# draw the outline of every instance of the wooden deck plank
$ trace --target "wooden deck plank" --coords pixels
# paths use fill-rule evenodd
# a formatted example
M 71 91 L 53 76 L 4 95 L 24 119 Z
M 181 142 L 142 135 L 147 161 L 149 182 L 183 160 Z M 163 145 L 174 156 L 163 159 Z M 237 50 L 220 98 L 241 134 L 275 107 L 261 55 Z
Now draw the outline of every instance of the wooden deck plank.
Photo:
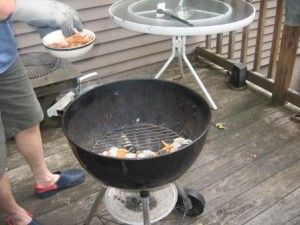
M 76 201 L 70 203 L 56 210 L 54 210 L 46 214 L 37 217 L 37 219 L 43 223 L 43 224 L 68 225 L 73 225 L 79 223 L 83 224 L 82 223 L 88 212 L 96 196 L 96 193 L 86 196 Z
M 300 154 L 297 150 L 297 143 L 299 146 L 299 140 L 296 139 L 299 134 L 299 127 L 292 122 L 290 122 L 284 125 L 284 130 L 279 131 L 275 130 L 262 140 L 255 142 L 254 141 L 252 146 L 244 146 L 241 150 L 253 157 L 253 162 L 249 164 L 232 174 L 217 182 L 212 184 L 201 190 L 201 192 L 204 196 L 206 200 L 206 207 L 204 215 L 213 209 L 221 205 L 225 202 L 256 186 L 266 179 L 290 164 L 298 155 L 298 159 Z M 259 155 L 253 155 L 253 149 L 259 148 L 261 152 L 264 152 L 266 147 L 270 147 L 277 148 L 259 159 Z M 282 152 L 281 148 L 288 144 L 292 141 L 289 136 L 291 131 L 294 135 L 294 142 L 297 141 L 287 152 Z M 273 137 L 279 137 L 282 139 L 280 142 L 269 144 Z M 255 164 L 260 161 L 264 168 L 259 169 L 259 167 Z M 184 224 L 192 224 L 195 219 L 190 219 Z M 205 183 L 206 181 L 199 177 L 199 183 Z M 212 165 L 211 176 L 214 177 L 214 169 Z M 164 225 L 171 225 L 171 222 L 165 222 Z M 240 225 L 240 223 L 231 222 L 234 224 Z M 219 225 L 223 223 L 215 223 Z M 283 134 L 277 134 L 281 132 Z
M 60 138 L 65 137 L 62 131 L 61 127 L 46 127 L 48 128 L 41 127 L 41 137 L 42 135 L 43 144 L 47 144 L 49 142 L 56 140 Z M 12 155 L 16 153 L 18 153 L 16 149 L 15 143 L 8 143 L 7 146 L 7 154 L 8 156 Z
M 221 97 L 221 104 L 225 98 L 224 104 L 219 105 L 218 113 L 223 106 L 227 109 L 231 109 L 232 105 L 227 106 L 227 104 L 231 104 L 233 102 L 237 106 L 247 100 L 247 98 L 241 99 L 244 101 L 240 101 L 239 97 L 248 95 L 255 94 L 257 98 L 256 100 L 261 99 L 267 99 L 263 96 L 258 94 L 254 91 L 250 89 L 242 92 L 238 92 L 228 89 L 227 85 L 225 82 L 225 77 L 224 70 L 218 71 L 218 67 L 216 70 L 211 69 L 211 65 L 203 62 L 200 63 L 192 60 L 192 63 L 206 87 L 208 87 L 210 93 L 214 96 L 217 92 Z M 145 68 L 137 69 L 133 70 L 133 72 L 128 72 L 122 75 L 122 79 L 135 78 L 136 76 L 141 77 L 141 74 L 144 73 L 143 77 L 148 78 L 152 78 L 162 65 L 163 64 L 154 64 L 155 68 L 153 70 L 153 65 Z M 185 79 L 178 80 L 177 82 L 185 85 L 199 92 L 199 88 L 187 70 L 186 69 L 186 74 Z M 163 74 L 162 79 L 173 80 L 174 74 L 178 73 L 178 67 L 177 62 L 171 64 L 169 69 Z M 107 79 L 102 78 L 105 84 L 106 80 Z M 218 87 L 213 85 L 218 84 Z M 249 97 L 254 97 L 252 96 L 246 96 Z M 211 88 L 211 86 L 215 86 Z
M 300 188 L 298 188 L 298 189 L 290 193 L 272 206 L 260 214 L 256 217 L 245 224 L 246 225 L 255 225 L 259 224 L 270 225 L 280 225 L 284 224 L 287 225 L 296 224 L 300 224 Z
M 212 121 L 215 122 L 221 122 L 225 124 L 226 128 L 227 129 L 221 130 L 218 132 L 223 134 L 223 136 L 231 133 L 236 130 L 241 129 L 246 126 L 252 124 L 256 121 L 261 120 L 267 124 L 270 123 L 275 120 L 285 116 L 287 115 L 291 115 L 291 114 L 287 112 L 287 114 L 283 111 L 278 112 L 276 108 L 269 107 L 267 106 L 268 102 L 263 101 L 262 103 L 251 107 L 252 108 L 241 109 L 240 107 L 235 113 L 227 117 L 223 118 L 218 121 Z M 216 134 L 208 136 L 208 141 L 214 140 L 216 138 Z M 211 132 L 216 129 L 212 124 L 210 131 Z
M 70 149 L 66 149 L 58 154 L 54 154 L 50 156 L 45 158 L 46 162 L 48 166 L 51 171 L 56 171 L 62 169 L 62 168 L 66 168 L 74 164 L 74 162 L 77 162 L 75 158 L 75 157 Z M 8 173 L 11 178 L 11 182 L 15 185 L 16 185 L 22 182 L 31 178 L 32 174 L 30 169 L 28 165 L 26 164 L 8 171 Z
M 274 174 L 287 166 L 296 159 L 300 159 L 300 155 L 295 144 L 299 144 L 299 140 L 296 140 L 295 136 L 293 140 L 289 139 L 281 140 L 281 143 L 277 142 L 279 147 L 271 146 L 264 147 L 265 143 L 270 140 L 270 136 L 262 140 L 259 141 L 257 147 L 255 141 L 251 145 L 243 147 L 244 153 L 252 157 L 252 162 L 249 163 L 235 172 L 224 178 L 208 186 L 201 190 L 203 194 L 208 202 L 206 210 L 209 211 L 225 202 L 254 187 Z M 262 153 L 258 154 L 255 152 L 269 152 L 266 154 Z M 293 142 L 294 146 L 288 146 Z M 253 150 L 257 148 L 257 151 Z M 285 146 L 289 147 L 284 148 Z
M 265 147 L 259 147 L 259 138 L 257 138 L 247 144 L 243 144 L 226 153 L 223 153 L 216 157 L 214 160 L 206 161 L 201 160 L 202 155 L 199 156 L 199 165 L 197 162 L 193 164 L 192 168 L 179 179 L 180 183 L 192 187 L 196 187 L 200 189 L 210 185 L 244 167 L 249 164 L 252 164 L 256 160 L 266 155 L 274 150 L 278 147 L 282 147 L 288 143 L 286 142 L 292 140 L 290 137 L 288 140 L 284 139 L 280 142 L 279 139 L 275 143 L 271 142 L 265 143 Z M 269 135 L 266 139 L 272 139 Z
M 206 225 L 227 224 L 243 224 L 254 216 L 259 214 L 268 208 L 281 199 L 289 193 L 295 190 L 300 187 L 300 181 L 299 177 L 300 171 L 300 161 L 299 159 L 287 168 L 279 172 L 257 186 L 244 193 L 230 201 L 224 204 L 210 212 L 200 217 L 199 221 Z
M 258 118 L 247 124 L 246 124 L 238 129 L 229 131 L 225 134 L 219 137 L 215 135 L 215 138 L 210 138 L 210 135 L 214 136 L 214 134 L 209 133 L 208 139 L 204 147 L 200 156 L 192 166 L 191 169 L 194 169 L 202 165 L 210 162 L 219 157 L 223 157 L 231 151 L 248 143 L 259 138 L 260 137 L 265 135 L 276 127 L 273 127 L 263 120 L 269 120 L 270 123 L 277 121 L 277 123 L 283 123 L 289 121 L 289 117 L 287 116 L 283 117 L 279 119 L 273 116 L 278 114 L 274 113 L 260 119 Z M 220 131 L 215 128 L 211 128 L 211 130 L 216 131 L 222 135 L 223 131 Z M 226 122 L 230 122 L 230 120 L 226 120 Z
M 32 181 L 30 182 L 26 182 L 26 184 L 21 186 L 27 191 L 21 191 L 19 187 L 18 190 L 15 190 L 16 196 L 19 201 L 21 205 L 26 205 L 26 208 L 31 211 L 37 216 L 40 216 L 48 213 L 54 210 L 59 209 L 64 206 L 68 207 L 68 205 L 72 202 L 80 201 L 81 198 L 87 197 L 97 192 L 100 188 L 100 182 L 94 178 L 92 176 L 88 175 L 84 183 L 71 189 L 67 189 L 50 198 L 44 199 L 42 200 L 34 196 L 33 189 L 32 190 L 33 185 Z
M 203 79 L 201 73 L 200 77 L 218 106 L 218 110 L 212 112 L 213 121 L 216 122 L 231 115 L 247 109 L 267 101 L 266 97 L 260 94 L 249 88 L 248 90 L 242 91 L 236 91 L 228 88 L 228 86 L 226 82 L 225 71 L 221 70 L 220 72 L 216 67 L 216 71 L 213 73 L 218 75 L 209 74 Z M 188 79 L 184 79 L 179 81 L 179 83 L 182 83 L 190 88 L 195 90 L 204 96 L 199 87 L 190 76 Z M 212 85 L 211 80 L 217 79 L 217 85 Z M 202 64 L 197 67 L 201 65 L 205 67 L 206 64 Z M 208 79 L 207 83 L 205 79 Z M 198 66 L 196 62 L 195 65 Z M 276 109 L 272 109 L 275 111 Z
M 220 119 L 248 108 L 261 103 L 267 99 L 263 96 L 253 92 L 251 90 L 243 92 L 236 93 L 234 90 L 230 90 L 224 80 L 222 80 L 216 85 L 210 86 L 205 83 L 208 88 L 208 90 L 212 97 L 215 101 L 218 107 L 218 111 L 212 111 L 213 120 L 220 120 Z M 190 83 L 185 83 L 186 86 L 195 90 L 203 95 L 196 84 L 192 81 L 188 82 Z
M 292 218 L 288 221 L 287 222 L 288 225 L 298 225 L 300 220 L 300 216 L 299 213 L 296 217 Z
M 70 147 L 65 137 L 62 137 L 58 139 L 54 142 L 49 142 L 44 144 L 44 154 L 46 158 L 52 155 L 56 154 L 65 150 L 70 149 Z M 11 170 L 24 165 L 26 164 L 26 161 L 25 160 L 19 152 L 15 152 L 15 153 L 8 156 L 7 163 L 9 170 Z

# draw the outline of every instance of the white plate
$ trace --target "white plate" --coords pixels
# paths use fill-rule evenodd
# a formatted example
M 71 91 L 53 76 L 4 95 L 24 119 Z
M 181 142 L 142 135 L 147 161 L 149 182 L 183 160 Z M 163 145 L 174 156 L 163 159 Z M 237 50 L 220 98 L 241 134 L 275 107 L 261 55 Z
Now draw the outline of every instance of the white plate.
M 42 42 L 45 47 L 49 53 L 56 57 L 63 58 L 72 58 L 81 56 L 85 54 L 90 51 L 93 47 L 95 39 L 95 33 L 89 30 L 84 29 L 80 34 L 85 35 L 92 37 L 91 41 L 84 45 L 77 47 L 73 48 L 55 49 L 48 46 L 54 43 L 59 43 L 63 41 L 64 41 L 65 37 L 63 35 L 61 30 L 57 30 L 50 33 L 45 36 L 42 40 Z

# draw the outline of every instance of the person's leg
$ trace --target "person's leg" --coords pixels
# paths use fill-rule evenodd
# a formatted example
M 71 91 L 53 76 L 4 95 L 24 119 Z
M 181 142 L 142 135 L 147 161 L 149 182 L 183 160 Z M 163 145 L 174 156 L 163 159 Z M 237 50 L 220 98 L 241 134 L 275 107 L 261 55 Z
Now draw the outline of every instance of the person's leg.
M 28 224 L 32 220 L 30 216 L 28 215 L 24 209 L 17 204 L 13 196 L 12 190 L 10 185 L 8 176 L 6 172 L 6 144 L 4 130 L 2 121 L 1 110 L 0 113 L 0 210 L 7 214 L 10 218 L 13 221 L 14 225 Z
M 0 104 L 2 112 L 2 120 L 6 138 L 10 138 L 14 137 L 17 145 L 18 150 L 23 154 L 31 169 L 36 183 L 34 187 L 35 193 L 41 198 L 45 198 L 50 196 L 58 191 L 75 186 L 83 182 L 85 178 L 85 174 L 83 170 L 75 169 L 70 169 L 54 174 L 49 171 L 46 165 L 44 157 L 42 140 L 39 127 L 39 123 L 44 119 L 43 111 L 33 89 L 24 67 L 20 62 L 16 62 L 6 73 L 6 75 L 0 75 Z
M 85 178 L 85 174 L 83 170 L 71 169 L 55 174 L 51 173 L 48 169 L 45 162 L 41 136 L 39 128 L 39 124 L 43 119 L 43 112 L 41 107 L 35 94 L 25 69 L 20 62 L 16 62 L 5 74 L 0 76 L 0 106 L 3 105 L 1 108 L 2 118 L 6 139 L 14 137 L 17 145 L 18 149 L 25 158 L 31 168 L 36 183 L 34 187 L 36 195 L 41 198 L 45 198 L 50 196 L 63 189 L 75 186 L 83 182 Z
M 0 76 L 0 104 L 2 112 L 2 120 L 6 138 L 10 138 L 14 137 L 16 142 L 17 147 L 28 163 L 32 171 L 36 184 L 41 185 L 51 183 L 55 183 L 60 175 L 50 173 L 47 167 L 44 159 L 43 148 L 39 127 L 39 123 L 43 120 L 43 112 L 31 85 L 24 67 L 17 61 L 5 74 Z
M 13 223 L 15 225 L 26 225 L 30 223 L 32 219 L 24 209 L 17 204 L 13 196 L 12 191 L 7 173 L 4 173 L 2 177 L 0 177 L 0 209 L 6 213 L 9 217 Z
M 51 183 L 55 183 L 58 180 L 59 176 L 58 174 L 52 174 L 48 169 L 45 162 L 43 150 L 43 146 L 39 127 L 38 125 L 20 132 L 15 135 L 15 139 L 17 147 L 28 163 L 33 173 L 33 177 L 38 185 L 43 185 Z

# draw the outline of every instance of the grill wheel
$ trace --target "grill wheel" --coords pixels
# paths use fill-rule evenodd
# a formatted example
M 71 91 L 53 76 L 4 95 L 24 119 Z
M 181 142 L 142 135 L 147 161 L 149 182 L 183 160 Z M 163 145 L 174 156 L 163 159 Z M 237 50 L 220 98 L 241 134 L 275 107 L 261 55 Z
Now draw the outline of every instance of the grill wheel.
M 191 201 L 192 205 L 192 209 L 188 210 L 186 214 L 188 216 L 192 217 L 196 217 L 202 214 L 204 210 L 205 206 L 205 200 L 203 196 L 196 190 L 194 189 L 189 189 L 187 188 L 183 190 L 185 191 L 185 192 Z M 176 205 L 176 207 L 179 212 L 183 214 L 185 213 L 185 208 L 184 206 L 182 197 L 179 195 L 178 194 L 178 199 Z

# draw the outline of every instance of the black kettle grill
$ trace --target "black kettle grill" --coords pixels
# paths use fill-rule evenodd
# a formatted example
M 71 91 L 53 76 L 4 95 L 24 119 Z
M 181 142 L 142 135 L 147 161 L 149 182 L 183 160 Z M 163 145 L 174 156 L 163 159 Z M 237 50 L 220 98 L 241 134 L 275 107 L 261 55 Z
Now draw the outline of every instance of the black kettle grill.
M 70 144 L 75 155 L 83 167 L 105 185 L 119 188 L 140 190 L 142 199 L 147 198 L 150 189 L 173 182 L 181 176 L 193 163 L 201 152 L 211 120 L 211 114 L 209 106 L 206 102 L 198 93 L 184 86 L 171 82 L 159 80 L 127 80 L 110 83 L 92 89 L 75 99 L 67 108 L 63 116 L 62 124 L 64 132 Z M 129 142 L 138 148 L 157 149 L 157 145 L 163 140 L 170 143 L 175 137 L 184 137 L 192 140 L 192 144 L 184 147 L 177 151 L 156 157 L 141 159 L 121 159 L 103 156 L 99 152 L 106 150 L 109 146 L 124 145 Z M 199 197 L 202 208 L 193 213 L 194 201 L 186 202 L 187 198 L 196 197 L 190 192 L 183 193 L 183 189 L 179 188 L 180 202 L 189 208 L 188 214 L 195 215 L 203 212 L 204 204 L 203 197 Z M 149 220 L 144 210 L 144 224 L 150 224 Z M 99 145 L 99 151 L 95 151 L 95 145 Z M 90 217 L 85 224 L 89 223 Z M 126 136 L 126 140 L 121 138 Z

